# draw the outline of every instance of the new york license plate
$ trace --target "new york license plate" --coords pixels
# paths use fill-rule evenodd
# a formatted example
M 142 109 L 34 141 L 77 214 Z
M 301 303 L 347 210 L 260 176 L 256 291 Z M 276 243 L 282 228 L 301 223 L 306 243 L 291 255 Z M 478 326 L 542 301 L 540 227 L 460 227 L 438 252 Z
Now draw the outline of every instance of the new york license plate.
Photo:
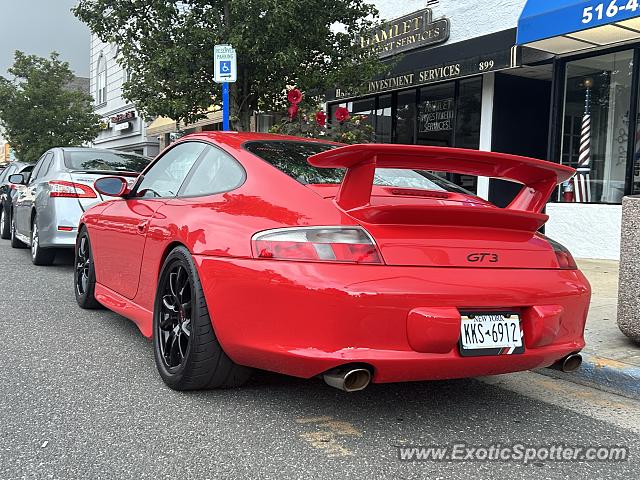
M 460 351 L 462 356 L 476 356 L 523 353 L 524 349 L 519 315 L 515 313 L 469 313 L 462 315 L 460 343 Z

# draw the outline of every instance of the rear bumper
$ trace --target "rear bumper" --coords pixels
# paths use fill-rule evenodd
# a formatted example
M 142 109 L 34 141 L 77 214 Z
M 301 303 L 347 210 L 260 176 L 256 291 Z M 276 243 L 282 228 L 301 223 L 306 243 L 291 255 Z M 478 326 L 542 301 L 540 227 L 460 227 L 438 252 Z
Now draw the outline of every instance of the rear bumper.
M 218 258 L 195 256 L 200 276 L 216 333 L 224 349 L 234 361 L 240 364 L 306 378 L 347 363 L 364 363 L 373 368 L 373 382 L 388 382 L 456 378 L 505 373 L 547 366 L 566 355 L 584 348 L 583 332 L 590 300 L 590 286 L 580 271 L 439 268 L 348 265 Z M 437 318 L 441 312 L 459 311 L 516 310 L 521 314 L 526 353 L 515 355 L 463 357 L 458 353 L 459 319 Z M 410 321 L 410 312 L 434 313 L 418 321 Z
M 77 199 L 73 198 L 50 198 L 47 206 L 42 208 L 38 211 L 40 244 L 43 248 L 74 248 L 77 235 L 77 230 L 83 211 Z

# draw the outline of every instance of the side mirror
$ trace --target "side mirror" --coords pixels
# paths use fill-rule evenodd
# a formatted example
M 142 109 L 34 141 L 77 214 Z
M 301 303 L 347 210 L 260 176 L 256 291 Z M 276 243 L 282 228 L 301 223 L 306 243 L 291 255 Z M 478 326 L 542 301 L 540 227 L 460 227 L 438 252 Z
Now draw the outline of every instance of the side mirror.
M 108 176 L 97 179 L 94 184 L 95 190 L 102 195 L 113 197 L 124 197 L 130 192 L 126 178 L 115 176 Z
M 25 185 L 27 180 L 25 175 L 23 174 L 13 174 L 8 177 L 8 181 L 13 184 L 21 185 Z

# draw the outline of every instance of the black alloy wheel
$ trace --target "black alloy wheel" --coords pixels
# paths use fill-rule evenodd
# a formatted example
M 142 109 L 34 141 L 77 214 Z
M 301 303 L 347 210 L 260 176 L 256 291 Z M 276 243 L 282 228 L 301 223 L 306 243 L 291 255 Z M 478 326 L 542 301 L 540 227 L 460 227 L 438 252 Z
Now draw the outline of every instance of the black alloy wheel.
M 153 326 L 153 346 L 156 365 L 161 377 L 170 388 L 177 390 L 189 390 L 236 387 L 242 384 L 250 377 L 251 369 L 236 364 L 226 355 L 216 337 L 206 303 L 201 283 L 190 253 L 185 247 L 177 247 L 169 253 L 162 267 L 159 279 L 154 307 Z
M 95 299 L 95 286 L 96 280 L 94 263 L 89 236 L 87 231 L 83 228 L 80 232 L 76 241 L 74 268 L 74 288 L 76 301 L 81 308 L 88 309 L 92 309 L 101 308 L 101 304 Z
M 158 331 L 160 351 L 165 366 L 170 369 L 174 369 L 182 365 L 187 355 L 191 333 L 192 291 L 191 283 L 185 267 L 179 262 L 175 262 L 167 272 L 168 280 L 164 284 L 161 292 L 162 300 L 160 307 L 160 318 L 158 324 Z

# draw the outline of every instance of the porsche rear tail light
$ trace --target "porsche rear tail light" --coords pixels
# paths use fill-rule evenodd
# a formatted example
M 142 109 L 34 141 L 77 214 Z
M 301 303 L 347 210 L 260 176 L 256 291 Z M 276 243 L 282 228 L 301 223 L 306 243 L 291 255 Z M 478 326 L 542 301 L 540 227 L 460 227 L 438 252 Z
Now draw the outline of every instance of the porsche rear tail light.
M 294 227 L 260 232 L 253 237 L 253 257 L 264 259 L 310 261 L 344 263 L 367 264 L 382 264 L 382 258 L 375 244 L 368 233 L 360 227 L 312 227 L 298 228 Z
M 90 186 L 73 182 L 58 180 L 48 182 L 51 188 L 49 196 L 52 197 L 79 198 L 97 198 L 97 194 L 95 192 Z
M 547 238 L 547 240 L 553 248 L 558 262 L 559 268 L 565 270 L 576 270 L 577 266 L 573 257 L 567 248 L 555 241 Z

